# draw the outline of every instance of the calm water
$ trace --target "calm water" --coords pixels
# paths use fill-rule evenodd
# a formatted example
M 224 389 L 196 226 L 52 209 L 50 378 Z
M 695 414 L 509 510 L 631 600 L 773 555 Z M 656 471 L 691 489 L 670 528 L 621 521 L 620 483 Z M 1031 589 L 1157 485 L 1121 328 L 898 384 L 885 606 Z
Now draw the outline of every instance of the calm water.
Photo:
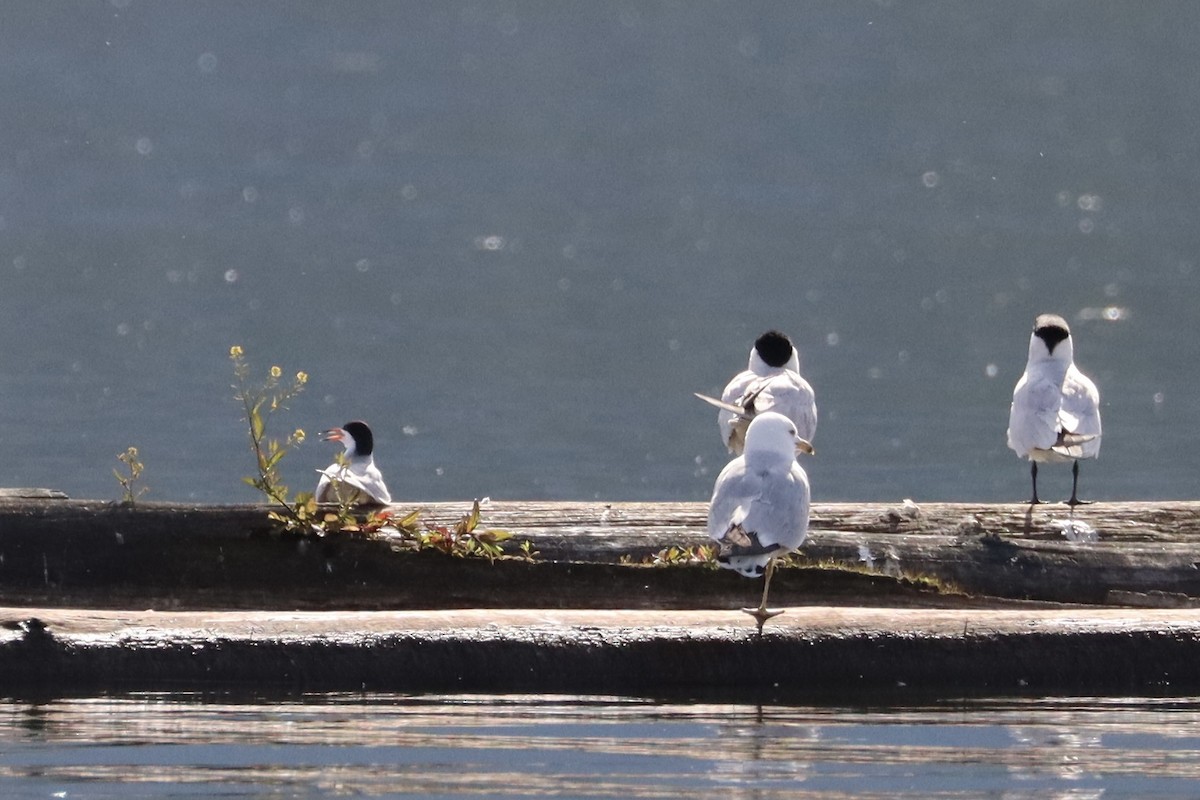
M 1027 470 L 1004 446 L 1007 409 L 1036 312 L 1058 310 L 1073 322 L 1078 362 L 1101 386 L 1106 433 L 1101 461 L 1084 466 L 1082 492 L 1094 498 L 1194 498 L 1198 471 L 1200 180 L 1200 5 L 1185 2 L 763 3 L 581 1 L 187 2 L 9 2 L 0 31 L 0 379 L 0 485 L 47 485 L 84 497 L 116 498 L 115 454 L 139 446 L 153 500 L 250 501 L 248 455 L 230 392 L 229 346 L 241 343 L 258 369 L 307 370 L 311 388 L 275 426 L 315 431 L 361 416 L 377 429 L 378 460 L 399 498 L 705 499 L 724 458 L 711 412 L 690 394 L 715 391 L 744 364 L 752 338 L 771 325 L 792 333 L 820 402 L 819 456 L 809 464 L 817 500 L 1006 500 L 1026 497 Z M 311 439 L 286 467 L 294 486 L 307 488 L 333 449 Z M 1046 496 L 1070 490 L 1062 468 L 1043 471 Z
M 1019 701 L 958 701 L 911 707 L 815 707 L 657 704 L 616 698 L 327 696 L 261 704 L 200 697 L 149 696 L 0 702 L 0 793 L 9 798 L 207 797 L 325 797 L 370 796 L 461 798 L 521 796 L 656 798 L 682 795 L 759 798 L 1050 798 L 1080 800 L 1114 797 L 1195 797 L 1200 773 L 1200 704 L 1195 700 L 1048 698 Z

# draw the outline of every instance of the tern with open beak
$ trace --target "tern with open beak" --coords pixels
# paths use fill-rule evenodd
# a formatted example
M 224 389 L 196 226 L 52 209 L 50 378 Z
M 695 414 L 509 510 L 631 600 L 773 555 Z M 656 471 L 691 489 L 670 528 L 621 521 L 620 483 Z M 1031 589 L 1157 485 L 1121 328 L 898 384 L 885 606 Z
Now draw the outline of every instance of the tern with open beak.
M 373 462 L 373 434 L 368 425 L 361 421 L 351 421 L 340 427 L 323 432 L 322 438 L 327 441 L 341 442 L 345 448 L 345 463 L 336 461 L 324 470 L 318 470 L 320 476 L 315 494 L 317 502 L 336 502 L 361 505 L 391 504 L 391 498 L 381 473 Z

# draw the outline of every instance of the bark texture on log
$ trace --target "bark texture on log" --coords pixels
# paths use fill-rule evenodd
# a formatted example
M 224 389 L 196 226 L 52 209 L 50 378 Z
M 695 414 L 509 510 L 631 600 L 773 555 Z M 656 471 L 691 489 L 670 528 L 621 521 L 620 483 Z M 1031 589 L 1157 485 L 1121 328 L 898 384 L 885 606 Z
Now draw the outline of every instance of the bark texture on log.
M 542 607 L 716 608 L 753 601 L 757 583 L 699 566 L 652 568 L 636 565 L 667 547 L 705 544 L 706 503 L 490 502 L 483 507 L 483 526 L 509 530 L 539 551 L 536 563 L 482 561 L 394 551 L 388 542 L 341 536 L 303 538 L 274 534 L 264 506 L 199 506 L 143 502 L 133 509 L 97 501 L 0 497 L 0 603 L 175 608 L 319 608 Z M 813 508 L 810 538 L 801 551 L 801 561 L 824 568 L 782 571 L 774 591 L 780 602 L 967 602 L 960 596 L 1098 604 L 1193 606 L 1200 597 L 1200 502 L 1100 503 L 1083 507 L 967 504 L 818 504 Z M 400 510 L 422 507 L 428 521 L 449 525 L 469 511 L 470 503 L 397 504 Z M 1098 541 L 1067 542 L 1062 527 L 1070 519 L 1090 527 Z M 934 578 L 931 586 L 904 578 Z

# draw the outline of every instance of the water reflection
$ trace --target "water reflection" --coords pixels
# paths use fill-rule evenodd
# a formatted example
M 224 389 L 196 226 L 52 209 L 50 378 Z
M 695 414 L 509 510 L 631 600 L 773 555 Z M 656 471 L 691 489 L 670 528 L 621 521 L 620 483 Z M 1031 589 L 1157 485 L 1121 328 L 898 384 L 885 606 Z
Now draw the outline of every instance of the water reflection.
M 620 698 L 328 695 L 267 702 L 189 695 L 132 696 L 0 702 L 0 791 L 6 796 L 244 796 L 293 792 L 307 796 L 382 795 L 460 797 L 526 795 L 649 798 L 699 791 L 737 798 L 800 797 L 1023 797 L 1096 798 L 1107 792 L 1189 796 L 1200 771 L 1200 701 L 1129 699 L 971 701 L 902 708 L 808 707 L 654 703 Z

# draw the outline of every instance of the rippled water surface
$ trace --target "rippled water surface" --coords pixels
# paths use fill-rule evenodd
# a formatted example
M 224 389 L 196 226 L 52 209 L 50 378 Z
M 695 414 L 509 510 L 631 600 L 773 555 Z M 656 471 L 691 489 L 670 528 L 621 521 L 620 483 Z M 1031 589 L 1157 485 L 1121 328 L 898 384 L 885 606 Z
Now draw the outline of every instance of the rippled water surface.
M 1100 462 L 1084 465 L 1080 492 L 1095 499 L 1193 498 L 1200 462 L 1195 396 L 1200 395 L 1200 237 L 1195 200 L 1200 194 L 1200 4 L 1169 2 L 926 3 L 482 2 L 467 0 L 153 3 L 142 0 L 45 1 L 6 6 L 0 50 L 0 486 L 47 485 L 84 497 L 118 498 L 115 454 L 139 446 L 153 500 L 246 501 L 255 496 L 240 480 L 252 467 L 230 389 L 229 346 L 240 343 L 261 375 L 273 364 L 310 374 L 309 390 L 271 424 L 278 435 L 365 418 L 376 427 L 377 459 L 398 499 L 706 499 L 725 459 L 712 414 L 691 392 L 715 392 L 743 365 L 754 336 L 773 325 L 793 334 L 821 407 L 817 458 L 808 463 L 816 500 L 1024 500 L 1029 472 L 1004 446 L 1008 407 L 1035 313 L 1058 310 L 1073 324 L 1078 362 L 1102 390 L 1106 437 Z M 283 467 L 294 488 L 309 488 L 332 451 L 312 438 Z M 1045 469 L 1044 496 L 1069 494 L 1066 469 Z
M 246 702 L 182 694 L 0 702 L 0 794 L 13 798 L 182 797 L 333 797 L 344 796 L 493 797 L 525 795 L 571 797 L 668 797 L 687 793 L 722 797 L 1018 798 L 1193 797 L 1200 774 L 1200 703 L 1195 699 L 1096 698 L 950 701 L 917 706 L 811 707 L 650 703 L 616 698 L 315 696 L 284 702 Z

